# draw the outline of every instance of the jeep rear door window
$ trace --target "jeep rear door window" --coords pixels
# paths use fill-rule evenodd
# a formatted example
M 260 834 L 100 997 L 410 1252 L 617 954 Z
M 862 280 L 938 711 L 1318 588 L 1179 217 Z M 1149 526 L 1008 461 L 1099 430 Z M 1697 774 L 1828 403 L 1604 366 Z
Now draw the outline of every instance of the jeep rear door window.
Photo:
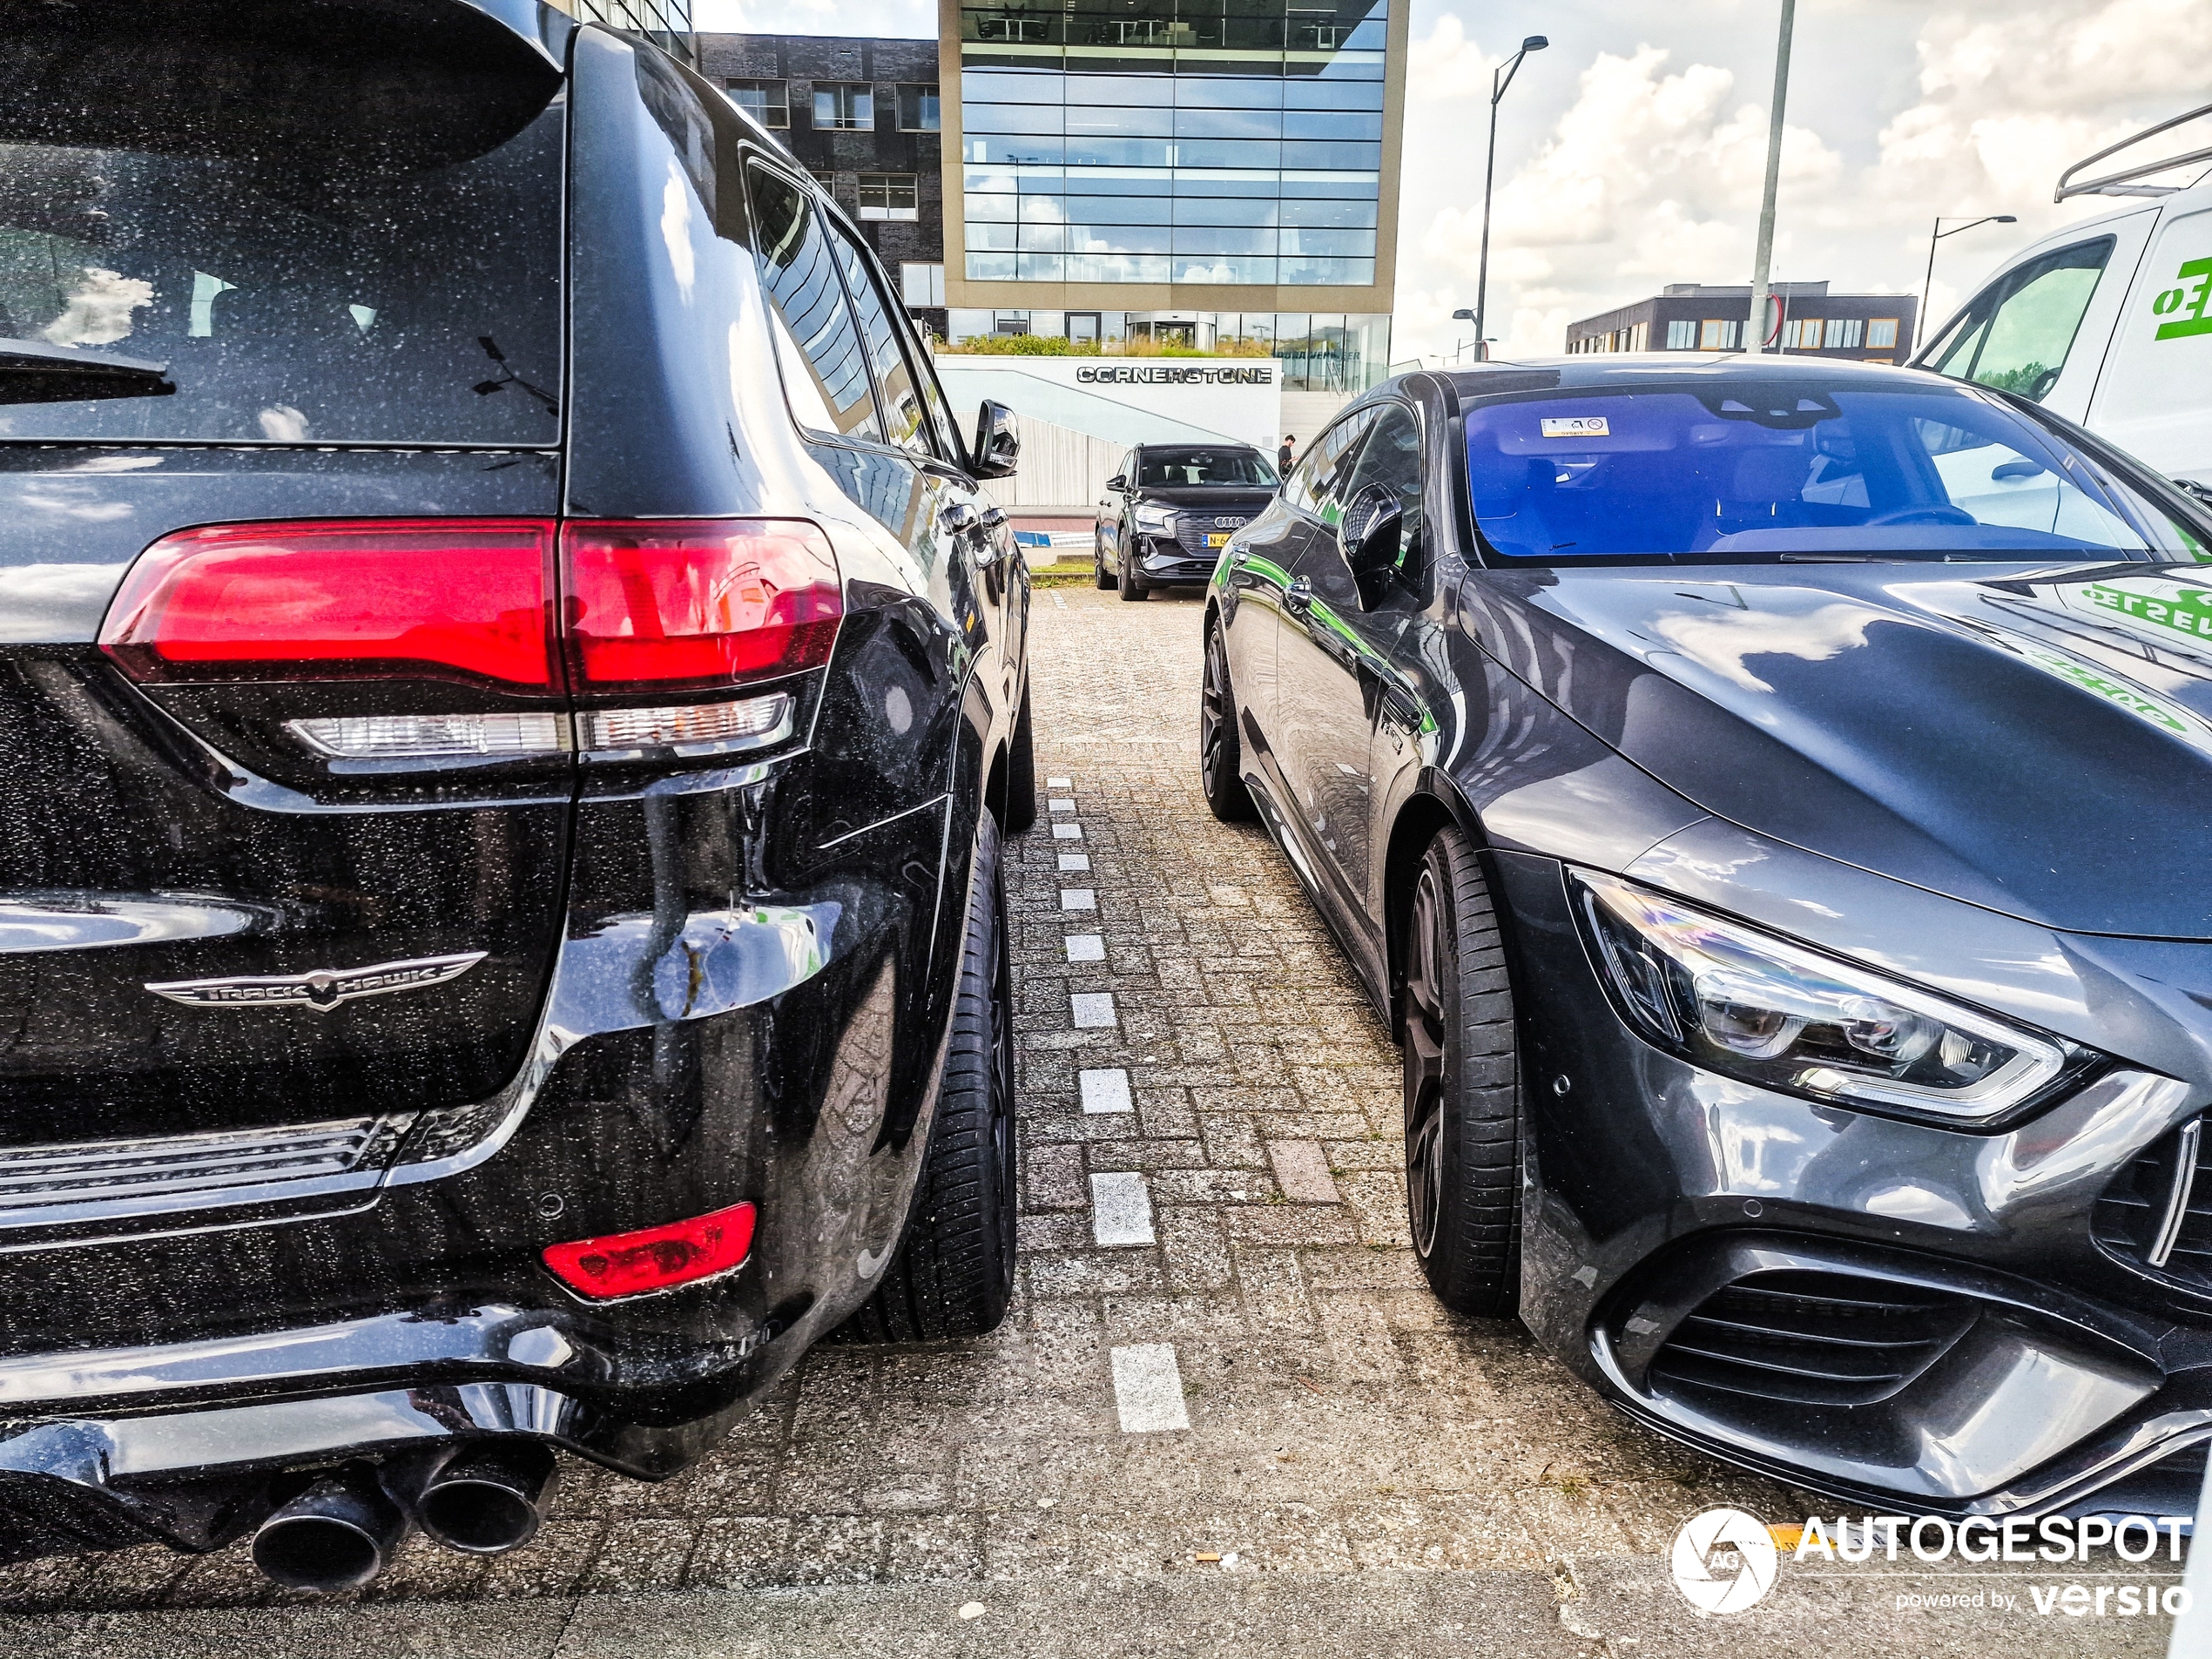
M 760 167 L 750 172 L 756 235 L 755 256 L 772 302 L 772 320 L 787 401 L 799 426 L 824 435 L 880 438 L 867 355 L 819 220 L 806 195 L 794 184 Z
M 2057 382 L 2093 294 L 2115 244 L 2107 236 L 2057 251 L 2021 266 L 1979 295 L 1950 339 L 1939 342 L 1925 362 L 1934 372 L 2040 401 Z
M 138 100 L 12 107 L 0 118 L 0 335 L 47 355 L 47 373 L 0 368 L 0 439 L 550 445 L 560 435 L 563 102 L 550 68 L 503 76 L 481 65 L 462 96 L 434 68 L 378 87 L 354 87 L 329 64 L 307 71 L 260 47 L 230 44 L 253 59 L 254 96 L 219 99 L 178 75 Z M 165 377 L 96 375 L 79 359 L 165 366 Z
M 1683 388 L 1501 399 L 1475 407 L 1465 418 L 1470 498 L 1487 551 L 1511 563 L 1786 562 L 1793 558 L 2013 559 L 2042 556 L 2195 558 L 2193 531 L 2054 432 L 1995 397 L 1971 388 L 1870 389 L 1864 381 L 1784 381 L 1749 375 Z

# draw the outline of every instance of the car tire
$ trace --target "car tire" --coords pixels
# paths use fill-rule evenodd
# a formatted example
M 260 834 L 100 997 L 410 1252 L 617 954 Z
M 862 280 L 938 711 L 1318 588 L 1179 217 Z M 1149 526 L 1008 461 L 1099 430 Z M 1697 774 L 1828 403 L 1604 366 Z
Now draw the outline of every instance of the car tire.
M 1015 1248 L 1016 1168 L 1009 960 L 998 832 L 988 813 L 979 826 L 974 855 L 977 867 L 968 908 L 965 942 L 941 1084 L 905 1233 L 874 1293 L 847 1322 L 845 1333 L 861 1341 L 912 1341 L 981 1335 L 1000 1325 L 1011 1301 Z
M 1125 602 L 1140 602 L 1148 598 L 1150 590 L 1133 569 L 1134 555 L 1125 543 L 1121 549 L 1117 566 L 1117 580 L 1119 597 Z
M 1241 736 L 1221 623 L 1217 618 L 1207 631 L 1204 655 L 1199 746 L 1202 789 L 1209 809 L 1217 820 L 1227 822 L 1246 821 L 1255 816 L 1254 804 L 1241 775 Z
M 1401 1005 L 1408 1211 L 1415 1252 L 1438 1299 L 1457 1312 L 1494 1319 L 1513 1317 L 1519 1302 L 1521 1165 L 1521 1130 L 1514 1012 L 1495 912 L 1479 859 L 1466 835 L 1448 826 L 1433 838 L 1421 860 L 1406 912 L 1403 948 L 1406 982 Z
M 1025 833 L 1035 824 L 1038 803 L 1031 708 L 1031 687 L 1025 683 L 1023 695 L 1009 746 L 1004 813 L 1005 833 L 1010 835 Z

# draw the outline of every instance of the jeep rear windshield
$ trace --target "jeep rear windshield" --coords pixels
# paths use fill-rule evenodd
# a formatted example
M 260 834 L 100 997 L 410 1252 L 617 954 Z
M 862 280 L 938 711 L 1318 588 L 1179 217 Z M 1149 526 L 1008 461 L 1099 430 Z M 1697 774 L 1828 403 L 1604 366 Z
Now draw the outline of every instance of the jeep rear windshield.
M 2201 536 L 2050 429 L 1978 388 L 1743 376 L 1624 392 L 1549 393 L 1483 402 L 1466 416 L 1468 476 L 1474 517 L 1490 553 L 1503 561 L 1550 564 L 1675 562 L 1770 563 L 1806 559 L 2015 560 L 2036 556 L 2198 559 Z
M 559 76 L 543 62 L 490 63 L 482 41 L 443 63 L 396 59 L 353 38 L 78 43 L 74 68 L 35 40 L 5 52 L 29 60 L 0 118 L 0 440 L 549 444 L 559 435 L 563 117 Z M 111 48 L 144 58 L 118 68 L 100 56 Z M 171 33 L 141 18 L 140 37 Z

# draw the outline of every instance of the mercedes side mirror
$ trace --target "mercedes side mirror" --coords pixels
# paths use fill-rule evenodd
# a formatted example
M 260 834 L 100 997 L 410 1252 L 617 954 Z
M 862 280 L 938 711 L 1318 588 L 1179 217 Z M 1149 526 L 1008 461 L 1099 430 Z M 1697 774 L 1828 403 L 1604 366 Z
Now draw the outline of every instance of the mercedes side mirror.
M 1011 410 L 995 401 L 984 400 L 980 406 L 975 440 L 972 448 L 971 474 L 979 480 L 1010 476 L 1016 471 L 1020 450 L 1017 420 Z
M 1369 611 L 1379 604 L 1399 563 L 1403 549 L 1404 513 L 1397 491 L 1386 483 L 1375 482 L 1362 488 L 1345 508 L 1338 526 L 1339 553 L 1355 582 L 1361 610 Z

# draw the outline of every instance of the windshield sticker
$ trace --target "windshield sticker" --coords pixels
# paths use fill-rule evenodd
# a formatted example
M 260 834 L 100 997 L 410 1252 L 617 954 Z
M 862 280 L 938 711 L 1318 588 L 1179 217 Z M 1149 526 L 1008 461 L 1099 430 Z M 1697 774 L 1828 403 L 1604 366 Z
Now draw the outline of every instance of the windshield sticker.
M 2185 284 L 2194 280 L 2193 287 L 2175 287 L 2159 293 L 2152 302 L 2154 314 L 2163 318 L 2180 311 L 2186 314 L 2182 320 L 2163 323 L 2156 329 L 2155 339 L 2159 341 L 2212 333 L 2212 318 L 2205 315 L 2209 303 L 2212 303 L 2212 257 L 2185 261 L 2179 268 L 2176 277 Z
M 1569 438 L 1603 437 L 1610 435 L 1608 417 L 1602 415 L 1541 418 L 1541 435 L 1546 438 Z

